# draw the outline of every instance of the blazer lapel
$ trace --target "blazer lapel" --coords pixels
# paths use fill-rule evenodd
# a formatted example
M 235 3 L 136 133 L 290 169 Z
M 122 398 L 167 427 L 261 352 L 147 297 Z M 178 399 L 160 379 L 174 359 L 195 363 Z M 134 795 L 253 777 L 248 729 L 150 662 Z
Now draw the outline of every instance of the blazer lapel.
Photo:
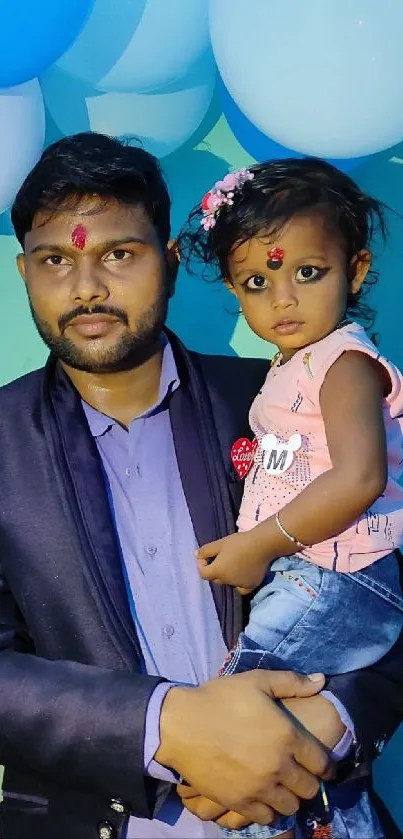
M 103 607 L 102 620 L 108 619 L 115 641 L 121 646 L 128 668 L 139 671 L 141 654 L 130 611 L 123 574 L 120 556 L 97 447 L 89 431 L 79 396 L 60 366 L 49 362 L 48 389 L 49 399 L 52 410 L 50 414 L 52 437 L 64 474 L 61 482 L 69 496 L 69 503 L 82 546 L 83 560 L 88 565 L 93 583 Z
M 234 514 L 208 396 L 202 381 L 188 354 L 176 338 L 169 332 L 169 337 L 173 348 L 181 384 L 180 388 L 172 394 L 170 405 L 170 417 L 180 475 L 196 537 L 199 545 L 221 538 L 234 530 Z M 232 645 L 240 630 L 242 621 L 241 610 L 231 587 L 210 584 L 224 638 L 228 647 Z

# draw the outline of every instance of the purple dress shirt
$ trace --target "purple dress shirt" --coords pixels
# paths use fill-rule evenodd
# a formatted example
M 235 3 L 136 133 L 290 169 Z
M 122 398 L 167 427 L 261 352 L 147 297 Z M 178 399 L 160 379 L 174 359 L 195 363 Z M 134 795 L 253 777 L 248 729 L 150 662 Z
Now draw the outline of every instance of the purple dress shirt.
M 162 675 L 170 681 L 196 685 L 216 676 L 227 652 L 222 635 L 210 588 L 199 576 L 194 555 L 197 544 L 179 474 L 169 416 L 169 396 L 180 384 L 171 346 L 167 343 L 164 350 L 158 400 L 154 406 L 131 422 L 128 430 L 84 402 L 83 406 L 91 432 L 95 439 L 102 462 L 110 501 L 121 550 L 122 562 L 132 614 L 142 652 L 144 669 L 148 674 Z M 182 808 L 174 792 L 167 800 L 154 821 L 130 818 L 126 839 L 156 839 L 160 837 L 213 839 L 222 835 L 216 825 L 201 821 Z M 158 685 L 151 698 L 147 712 L 145 746 L 145 769 L 150 775 L 165 780 L 174 780 L 174 775 L 153 760 L 159 745 L 159 716 L 162 702 L 170 685 Z M 351 743 L 352 735 L 348 732 L 339 745 L 344 753 Z M 353 725 L 338 702 L 337 707 L 351 731 Z

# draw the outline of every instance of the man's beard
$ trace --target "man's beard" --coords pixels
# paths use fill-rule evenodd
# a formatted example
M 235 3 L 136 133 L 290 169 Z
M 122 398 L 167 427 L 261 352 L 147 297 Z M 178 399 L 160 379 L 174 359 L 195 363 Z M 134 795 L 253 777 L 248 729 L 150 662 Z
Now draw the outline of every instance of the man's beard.
M 127 330 L 114 345 L 97 354 L 79 347 L 68 337 L 62 331 L 62 335 L 55 335 L 48 323 L 40 318 L 35 311 L 30 300 L 29 301 L 32 316 L 40 336 L 53 355 L 66 365 L 75 369 L 90 373 L 106 373 L 126 371 L 137 367 L 144 363 L 154 354 L 159 343 L 167 315 L 168 303 L 168 294 L 165 288 L 161 293 L 159 298 L 138 320 L 135 333 Z M 80 307 L 69 314 L 68 320 L 83 314 L 109 314 L 116 315 L 123 323 L 128 324 L 127 317 L 124 312 L 101 304 L 97 304 L 90 308 Z

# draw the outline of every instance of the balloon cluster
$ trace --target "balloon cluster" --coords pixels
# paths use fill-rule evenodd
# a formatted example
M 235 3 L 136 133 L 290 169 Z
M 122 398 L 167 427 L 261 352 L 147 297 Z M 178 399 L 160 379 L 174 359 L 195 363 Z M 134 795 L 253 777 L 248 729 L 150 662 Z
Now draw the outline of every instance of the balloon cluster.
M 212 99 L 216 75 L 209 37 L 208 0 L 168 0 L 59 0 L 3 0 L 0 11 L 0 153 L 2 160 L 0 171 L 0 212 L 10 205 L 20 184 L 41 153 L 45 140 L 45 109 L 48 123 L 57 137 L 89 129 L 121 137 L 131 137 L 160 158 L 182 146 L 201 124 Z
M 214 53 L 223 83 L 234 104 L 227 104 L 235 131 L 240 128 L 241 140 L 248 141 L 249 129 L 252 143 L 260 143 L 263 137 L 301 153 L 326 158 L 347 159 L 369 155 L 396 144 L 403 139 L 403 88 L 400 83 L 403 66 L 403 5 L 400 0 L 338 0 L 334 2 L 313 0 L 210 0 L 210 31 Z
M 403 67 L 403 3 L 399 0 L 339 0 L 335 3 L 312 0 L 106 0 L 2 0 L 0 18 L 0 212 L 10 204 L 23 178 L 38 158 L 45 142 L 45 115 L 55 137 L 90 129 L 121 137 L 132 137 L 161 158 L 183 146 L 200 126 L 210 106 L 217 77 L 223 112 L 238 141 L 257 160 L 310 153 L 330 159 L 346 170 L 356 165 L 356 159 L 389 147 L 403 139 L 403 86 L 399 85 Z

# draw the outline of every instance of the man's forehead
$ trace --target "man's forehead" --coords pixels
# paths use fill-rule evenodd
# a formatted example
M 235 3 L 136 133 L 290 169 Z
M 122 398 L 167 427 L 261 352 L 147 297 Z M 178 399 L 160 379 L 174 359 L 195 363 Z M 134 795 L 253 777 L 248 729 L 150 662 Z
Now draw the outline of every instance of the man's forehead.
M 126 235 L 149 239 L 153 232 L 153 227 L 143 207 L 135 205 L 125 205 L 115 202 L 91 203 L 87 200 L 71 208 L 59 208 L 55 210 L 40 210 L 34 218 L 32 228 L 26 235 L 26 243 L 31 247 L 42 242 L 64 242 L 71 241 L 72 232 L 78 227 L 85 228 L 87 240 L 98 241 L 109 240 L 115 237 L 121 239 Z

